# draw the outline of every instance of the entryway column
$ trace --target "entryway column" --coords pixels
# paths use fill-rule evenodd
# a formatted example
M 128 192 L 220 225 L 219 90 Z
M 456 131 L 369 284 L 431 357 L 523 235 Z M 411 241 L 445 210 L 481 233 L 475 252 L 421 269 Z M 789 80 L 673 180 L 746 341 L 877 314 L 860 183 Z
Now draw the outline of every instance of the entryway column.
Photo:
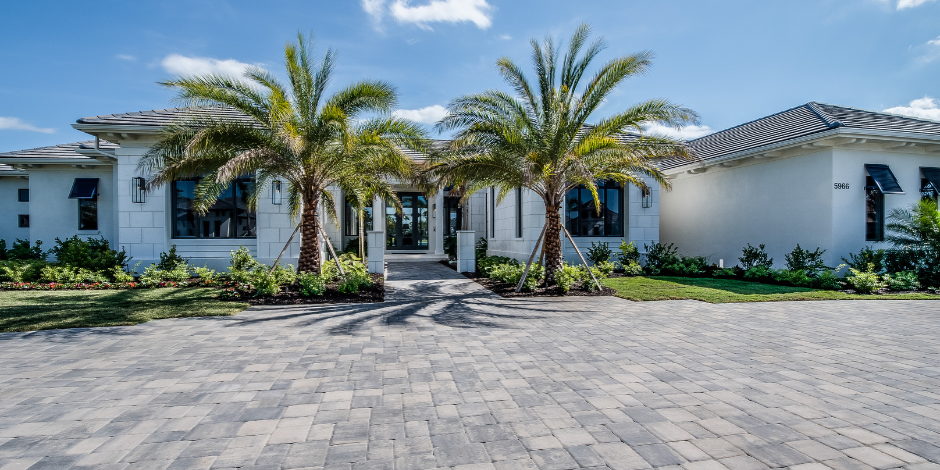
M 446 230 L 445 224 L 448 220 L 448 217 L 445 211 L 443 191 L 438 191 L 433 198 L 433 206 L 435 209 L 431 212 L 434 218 L 433 223 L 433 233 L 435 244 L 435 248 L 434 253 L 437 255 L 444 255 L 443 241 Z
M 467 272 L 476 272 L 475 261 L 475 232 L 471 230 L 461 230 L 457 232 L 457 271 L 462 273 Z
M 384 231 L 373 230 L 367 232 L 368 254 L 368 273 L 376 273 L 385 274 L 385 266 L 384 257 L 386 242 Z

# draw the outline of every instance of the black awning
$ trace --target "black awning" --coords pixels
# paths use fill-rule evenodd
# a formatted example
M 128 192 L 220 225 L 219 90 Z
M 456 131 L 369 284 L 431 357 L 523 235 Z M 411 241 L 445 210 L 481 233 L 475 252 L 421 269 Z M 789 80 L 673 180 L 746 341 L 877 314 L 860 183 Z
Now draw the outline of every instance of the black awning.
M 934 189 L 935 192 L 940 192 L 940 168 L 934 167 L 920 167 L 920 171 Z
M 865 167 L 868 173 L 874 180 L 878 190 L 884 194 L 904 194 L 904 193 L 893 173 L 887 165 L 879 164 L 866 164 Z
M 97 193 L 97 188 L 99 180 L 98 178 L 75 178 L 75 179 L 68 198 L 73 199 L 92 199 L 96 197 Z

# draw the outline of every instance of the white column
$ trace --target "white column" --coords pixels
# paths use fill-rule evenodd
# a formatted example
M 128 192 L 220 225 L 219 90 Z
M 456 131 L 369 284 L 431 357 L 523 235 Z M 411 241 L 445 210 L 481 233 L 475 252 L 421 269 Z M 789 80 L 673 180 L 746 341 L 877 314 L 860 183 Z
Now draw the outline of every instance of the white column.
M 434 219 L 431 225 L 433 226 L 433 234 L 435 242 L 435 255 L 444 255 L 443 245 L 444 231 L 444 225 L 446 218 L 444 214 L 443 195 L 443 191 L 439 191 L 434 197 L 434 206 L 436 209 L 432 211 Z
M 475 272 L 475 232 L 471 230 L 461 230 L 457 232 L 457 268 L 458 272 Z
M 384 257 L 386 240 L 384 231 L 373 230 L 367 232 L 368 252 L 368 273 L 379 273 L 385 275 L 385 266 Z

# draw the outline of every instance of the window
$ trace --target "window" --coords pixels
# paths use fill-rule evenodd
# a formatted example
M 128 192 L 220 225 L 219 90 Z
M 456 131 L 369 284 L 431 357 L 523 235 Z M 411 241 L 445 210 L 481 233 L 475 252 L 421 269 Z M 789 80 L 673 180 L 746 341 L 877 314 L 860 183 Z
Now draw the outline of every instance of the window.
M 938 191 L 936 187 L 926 178 L 922 178 L 921 197 L 925 200 L 937 200 L 938 196 Z
M 598 212 L 590 190 L 582 185 L 569 191 L 566 200 L 566 226 L 573 237 L 622 237 L 624 232 L 623 221 L 623 188 L 619 183 L 612 181 L 606 181 L 597 183 L 598 198 L 600 202 L 600 212 Z
M 491 186 L 490 193 L 490 212 L 489 216 L 490 226 L 490 238 L 496 238 L 495 223 L 496 199 L 495 188 Z
M 358 237 L 359 233 L 358 215 L 350 199 L 346 197 L 345 204 L 345 210 L 344 215 L 345 219 L 344 230 L 346 236 L 354 236 Z M 373 230 L 373 224 L 372 220 L 373 209 L 371 205 L 370 205 L 363 208 L 364 231 L 369 231 Z
M 516 201 L 516 238 L 522 238 L 523 234 L 523 195 L 522 188 L 517 188 Z
M 29 202 L 29 189 L 18 189 L 18 201 L 21 202 Z
M 22 214 L 18 215 L 18 227 L 23 228 L 28 228 L 29 226 L 29 215 L 27 214 Z
M 78 199 L 79 221 L 79 226 L 78 230 L 98 230 L 98 217 L 97 198 L 90 198 L 86 199 Z
M 199 179 L 182 180 L 173 182 L 172 209 L 173 238 L 256 238 L 256 213 L 248 210 L 248 197 L 254 189 L 254 182 L 251 177 L 237 179 L 222 191 L 218 198 L 205 214 L 197 214 L 193 207 Z
M 459 197 L 443 197 L 444 209 L 444 236 L 456 236 L 457 231 L 462 230 L 463 224 L 463 215 Z
M 921 167 L 920 169 L 923 176 L 921 188 L 921 195 L 922 199 L 930 199 L 937 201 L 940 190 L 940 168 L 932 167 Z
M 866 182 L 866 241 L 884 241 L 884 195 L 877 186 L 873 177 L 868 176 Z

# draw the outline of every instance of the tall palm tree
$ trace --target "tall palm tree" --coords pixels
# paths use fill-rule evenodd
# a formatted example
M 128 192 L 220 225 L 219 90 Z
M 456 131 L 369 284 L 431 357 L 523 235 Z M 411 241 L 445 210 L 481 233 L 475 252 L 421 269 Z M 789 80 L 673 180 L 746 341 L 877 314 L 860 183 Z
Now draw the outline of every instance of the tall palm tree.
M 560 49 L 550 37 L 542 44 L 532 39 L 532 58 L 536 72 L 534 86 L 513 61 L 505 57 L 497 61 L 498 70 L 516 93 L 492 90 L 460 97 L 450 102 L 447 116 L 437 124 L 438 130 L 457 130 L 449 154 L 432 158 L 429 174 L 441 184 L 467 183 L 470 193 L 491 186 L 497 188 L 499 200 L 517 188 L 527 188 L 542 197 L 546 212 L 544 252 L 547 278 L 551 283 L 562 264 L 560 212 L 566 192 L 582 184 L 592 192 L 596 210 L 600 211 L 596 182 L 606 180 L 646 187 L 642 178 L 646 175 L 667 189 L 671 186 L 653 159 L 668 156 L 689 157 L 689 150 L 682 142 L 663 136 L 624 137 L 627 132 L 640 133 L 650 122 L 676 126 L 697 122 L 697 115 L 690 110 L 661 99 L 645 101 L 589 125 L 588 120 L 623 81 L 647 71 L 651 64 L 652 54 L 647 52 L 619 57 L 605 64 L 579 89 L 590 63 L 606 47 L 602 38 L 587 46 L 591 28 L 583 23 L 573 35 L 563 59 L 559 61 Z
M 286 181 L 291 216 L 301 216 L 301 245 L 298 272 L 320 272 L 319 252 L 321 223 L 318 211 L 322 202 L 326 213 L 335 219 L 336 207 L 329 187 L 355 181 L 365 185 L 386 187 L 390 178 L 406 178 L 413 173 L 413 162 L 400 150 L 407 147 L 423 152 L 428 142 L 423 129 L 410 121 L 388 117 L 397 102 L 397 93 L 391 85 L 381 81 L 360 81 L 326 97 L 326 90 L 333 73 L 335 53 L 329 49 L 318 63 L 311 56 L 312 43 L 299 34 L 297 43 L 284 46 L 288 81 L 286 86 L 268 71 L 253 67 L 244 72 L 244 81 L 218 75 L 168 80 L 163 85 L 177 90 L 179 102 L 191 107 L 214 106 L 233 109 L 244 115 L 244 119 L 225 119 L 223 113 L 193 113 L 197 117 L 170 126 L 141 162 L 141 168 L 154 174 L 150 185 L 157 187 L 179 178 L 203 176 L 197 188 L 194 209 L 206 212 L 224 188 L 237 177 L 254 173 L 256 180 L 255 190 L 249 195 L 249 208 L 253 210 L 268 184 L 276 180 Z

